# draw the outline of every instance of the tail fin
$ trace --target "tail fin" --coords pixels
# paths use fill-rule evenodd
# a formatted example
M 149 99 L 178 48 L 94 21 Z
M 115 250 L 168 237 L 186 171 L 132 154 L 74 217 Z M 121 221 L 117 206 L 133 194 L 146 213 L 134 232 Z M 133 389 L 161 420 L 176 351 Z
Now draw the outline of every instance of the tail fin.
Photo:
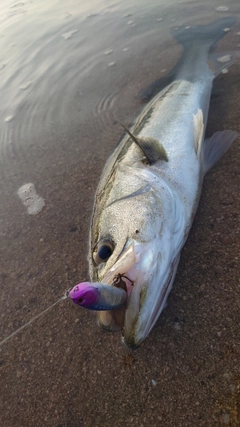
M 180 72 L 186 81 L 186 79 L 192 82 L 193 76 L 198 73 L 193 73 L 193 64 L 198 69 L 198 64 L 196 60 L 199 56 L 199 50 L 206 58 L 210 59 L 210 67 L 213 71 L 213 75 L 217 76 L 223 69 L 231 65 L 235 62 L 237 56 L 235 52 L 231 52 L 231 56 L 230 61 L 222 64 L 221 65 L 213 54 L 208 58 L 209 51 L 226 33 L 224 29 L 232 27 L 237 22 L 237 18 L 233 16 L 229 16 L 218 20 L 206 25 L 201 25 L 189 27 L 180 27 L 177 29 L 172 29 L 171 32 L 172 36 L 183 46 L 184 52 L 179 61 L 167 76 L 159 79 L 140 92 L 141 98 L 145 101 L 150 99 L 166 86 L 172 83 L 177 77 L 181 77 Z
M 184 78 L 185 80 L 192 81 L 199 77 L 203 78 L 205 72 L 209 72 L 211 67 L 212 72 L 211 73 L 212 77 L 217 76 L 224 66 L 224 68 L 230 65 L 234 62 L 230 56 L 229 63 L 223 64 L 216 63 L 210 67 L 207 63 L 209 59 L 211 64 L 211 57 L 209 58 L 209 51 L 226 33 L 224 29 L 229 28 L 238 21 L 235 17 L 230 16 L 230 17 L 223 18 L 206 25 L 201 25 L 190 27 L 181 27 L 174 32 L 174 36 L 183 46 L 184 52 L 177 66 L 178 70 L 176 69 L 178 78 Z
M 201 25 L 189 27 L 181 27 L 176 30 L 172 30 L 172 35 L 176 38 L 178 42 L 182 44 L 185 50 L 189 50 L 191 48 L 195 48 L 199 45 L 205 45 L 208 50 L 223 37 L 226 33 L 223 29 L 232 27 L 237 21 L 237 18 L 233 16 L 229 16 L 213 22 L 209 24 L 205 25 Z

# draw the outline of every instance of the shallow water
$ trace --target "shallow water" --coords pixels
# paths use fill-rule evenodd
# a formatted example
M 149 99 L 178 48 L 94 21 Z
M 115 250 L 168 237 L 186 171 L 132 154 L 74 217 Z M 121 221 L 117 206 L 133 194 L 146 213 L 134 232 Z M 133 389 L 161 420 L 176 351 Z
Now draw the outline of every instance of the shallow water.
M 240 408 L 239 389 L 240 385 L 239 312 L 238 234 L 239 230 L 239 149 L 237 143 L 206 180 L 198 216 L 185 249 L 169 304 L 158 324 L 142 347 L 133 355 L 122 348 L 119 335 L 105 334 L 97 328 L 94 316 L 62 299 L 66 289 L 87 277 L 88 230 L 94 194 L 104 164 L 123 132 L 115 120 L 131 125 L 144 105 L 139 93 L 158 78 L 167 75 L 181 56 L 182 48 L 171 36 L 171 29 L 203 23 L 231 14 L 240 18 L 239 1 L 137 1 L 37 1 L 17 2 L 2 0 L 0 7 L 0 180 L 0 269 L 1 285 L 0 308 L 0 366 L 2 382 L 0 419 L 5 427 L 36 426 L 95 426 L 126 425 L 201 426 L 238 425 Z M 214 85 L 207 133 L 228 128 L 239 130 L 239 62 L 226 73 L 219 76 Z M 220 55 L 240 49 L 240 22 L 217 44 Z M 215 10 L 224 6 L 230 10 Z

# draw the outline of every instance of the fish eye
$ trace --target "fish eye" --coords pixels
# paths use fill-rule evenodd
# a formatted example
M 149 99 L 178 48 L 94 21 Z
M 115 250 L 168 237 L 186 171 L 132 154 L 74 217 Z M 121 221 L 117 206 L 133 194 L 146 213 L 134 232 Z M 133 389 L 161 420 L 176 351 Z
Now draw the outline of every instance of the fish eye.
M 97 265 L 103 262 L 107 261 L 112 254 L 114 249 L 113 243 L 109 240 L 101 240 L 97 245 L 93 253 L 93 259 Z

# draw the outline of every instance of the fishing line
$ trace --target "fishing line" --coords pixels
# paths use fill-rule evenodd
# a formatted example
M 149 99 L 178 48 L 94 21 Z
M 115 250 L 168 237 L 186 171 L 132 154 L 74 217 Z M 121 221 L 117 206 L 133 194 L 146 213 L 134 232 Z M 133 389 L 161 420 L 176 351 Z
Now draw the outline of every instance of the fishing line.
M 66 294 L 50 306 L 46 309 L 34 317 L 32 319 L 12 333 L 7 337 L 1 341 L 0 342 L 0 346 L 4 344 L 21 331 L 26 327 L 30 325 L 36 320 L 42 316 L 46 313 L 57 304 L 61 301 L 67 298 L 67 292 Z

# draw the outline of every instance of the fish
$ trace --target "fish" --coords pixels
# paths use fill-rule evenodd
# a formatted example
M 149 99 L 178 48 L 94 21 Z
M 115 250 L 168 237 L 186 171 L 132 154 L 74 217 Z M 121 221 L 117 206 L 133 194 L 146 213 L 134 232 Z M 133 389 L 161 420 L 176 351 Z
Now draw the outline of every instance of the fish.
M 124 344 L 134 350 L 146 339 L 164 308 L 176 274 L 181 252 L 187 238 L 196 213 L 201 192 L 204 176 L 230 147 L 238 135 L 236 131 L 230 130 L 217 131 L 211 138 L 205 138 L 205 132 L 213 80 L 222 70 L 234 61 L 231 57 L 227 63 L 218 62 L 209 50 L 227 33 L 223 30 L 237 23 L 235 17 L 227 17 L 206 25 L 177 29 L 174 33 L 175 38 L 182 44 L 184 51 L 178 65 L 174 69 L 170 83 L 158 93 L 154 97 L 145 107 L 130 129 L 125 128 L 124 136 L 106 163 L 96 192 L 91 221 L 88 256 L 90 279 L 95 286 L 97 282 L 111 288 L 116 277 L 120 277 L 126 288 L 126 303 L 114 311 L 114 303 L 110 309 L 97 312 L 98 324 L 107 331 L 121 331 Z

